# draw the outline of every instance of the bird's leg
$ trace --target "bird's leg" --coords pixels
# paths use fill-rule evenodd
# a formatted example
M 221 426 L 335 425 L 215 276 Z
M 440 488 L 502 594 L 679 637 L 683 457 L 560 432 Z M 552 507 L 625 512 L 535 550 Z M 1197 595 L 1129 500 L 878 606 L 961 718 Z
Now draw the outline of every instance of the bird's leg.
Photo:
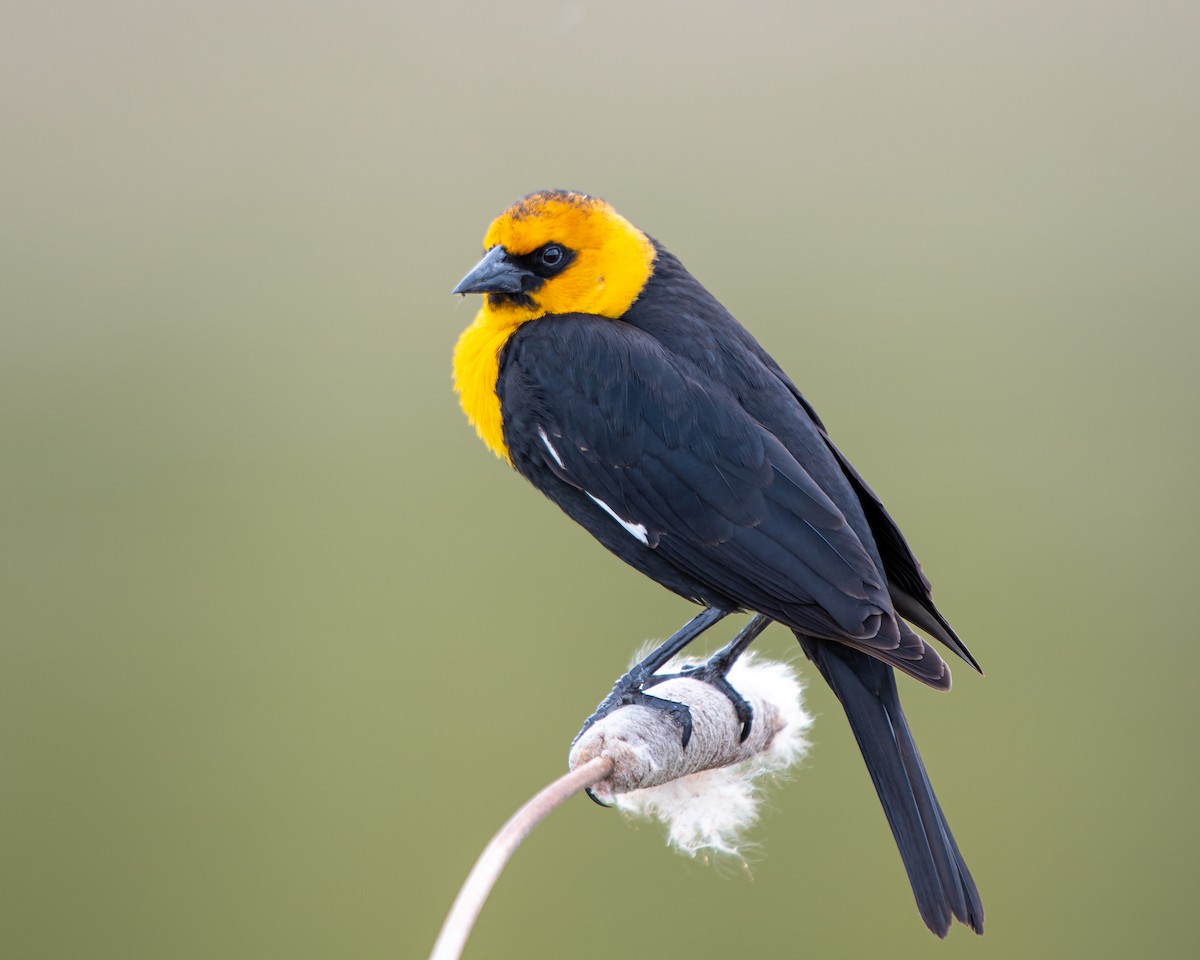
M 741 741 L 745 741 L 751 730 L 753 715 L 752 707 L 729 683 L 727 675 L 734 663 L 772 621 L 763 614 L 755 614 L 729 644 L 712 655 L 704 664 L 683 667 L 679 673 L 652 677 L 642 685 L 648 687 L 675 677 L 686 677 L 707 683 L 723 693 L 733 706 L 737 719 L 742 723 Z
M 585 722 L 573 742 L 577 741 L 591 726 L 619 707 L 634 704 L 638 704 L 668 713 L 682 727 L 682 742 L 685 747 L 690 739 L 692 730 L 690 711 L 686 705 L 645 694 L 642 689 L 658 670 L 700 634 L 727 615 L 728 611 L 709 607 L 691 620 L 618 680 L 608 695 Z

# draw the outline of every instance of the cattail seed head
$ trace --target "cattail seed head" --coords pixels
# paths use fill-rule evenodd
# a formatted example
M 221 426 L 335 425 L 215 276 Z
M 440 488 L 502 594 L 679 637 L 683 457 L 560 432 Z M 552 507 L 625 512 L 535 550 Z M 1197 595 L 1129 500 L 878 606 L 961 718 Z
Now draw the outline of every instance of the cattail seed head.
M 635 816 L 657 819 L 667 827 L 669 845 L 690 855 L 708 851 L 739 857 L 745 831 L 756 821 L 764 783 L 785 773 L 803 757 L 809 745 L 804 735 L 813 720 L 803 709 L 800 683 L 789 665 L 745 655 L 735 663 L 727 679 L 754 710 L 749 737 L 741 742 L 741 725 L 727 696 L 709 684 L 682 676 L 651 687 L 651 695 L 688 704 L 694 728 L 688 746 L 683 748 L 679 726 L 665 712 L 638 705 L 619 708 L 592 726 L 573 746 L 569 759 L 571 770 L 600 755 L 614 762 L 614 774 L 592 789 L 597 798 Z M 667 674 L 701 661 L 678 659 L 662 669 Z

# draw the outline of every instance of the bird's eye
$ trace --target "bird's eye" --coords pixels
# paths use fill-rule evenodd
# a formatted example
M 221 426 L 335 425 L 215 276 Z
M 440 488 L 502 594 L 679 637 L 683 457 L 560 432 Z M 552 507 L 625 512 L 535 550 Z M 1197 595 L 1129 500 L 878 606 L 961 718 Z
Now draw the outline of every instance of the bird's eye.
M 540 252 L 540 258 L 543 264 L 549 267 L 554 267 L 560 264 L 563 259 L 565 254 L 563 248 L 555 244 L 551 244 L 544 247 Z

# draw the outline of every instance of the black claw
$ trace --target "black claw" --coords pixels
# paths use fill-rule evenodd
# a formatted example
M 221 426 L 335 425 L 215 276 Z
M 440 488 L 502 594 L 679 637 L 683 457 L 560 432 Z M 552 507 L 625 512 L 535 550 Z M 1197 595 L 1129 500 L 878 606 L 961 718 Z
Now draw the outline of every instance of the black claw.
M 585 793 L 592 802 L 606 809 L 610 809 L 610 805 L 605 803 L 597 798 L 592 788 L 586 788 Z
M 681 727 L 681 742 L 682 748 L 686 749 L 692 736 L 693 728 L 690 709 L 684 704 L 652 697 L 646 698 L 667 705 L 662 708 L 672 716 Z

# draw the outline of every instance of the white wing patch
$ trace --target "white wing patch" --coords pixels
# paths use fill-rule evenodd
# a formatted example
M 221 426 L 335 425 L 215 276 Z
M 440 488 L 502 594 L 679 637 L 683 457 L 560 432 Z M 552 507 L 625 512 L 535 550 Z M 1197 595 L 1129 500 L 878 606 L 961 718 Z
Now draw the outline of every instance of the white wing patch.
M 647 528 L 642 524 L 637 524 L 628 522 L 623 519 L 606 503 L 588 492 L 588 497 L 611 516 L 628 532 L 642 543 L 648 546 Z
M 644 544 L 648 545 L 647 529 L 643 524 L 631 523 L 624 520 L 606 503 L 588 492 L 588 497 L 606 512 L 624 528 L 630 534 Z M 537 430 L 540 440 L 555 462 L 560 470 L 567 471 L 564 462 L 543 427 L 538 426 Z
M 559 468 L 563 470 L 566 469 L 563 461 L 557 451 L 552 444 L 544 428 L 539 425 L 538 430 L 539 436 L 543 444 L 548 451 Z

